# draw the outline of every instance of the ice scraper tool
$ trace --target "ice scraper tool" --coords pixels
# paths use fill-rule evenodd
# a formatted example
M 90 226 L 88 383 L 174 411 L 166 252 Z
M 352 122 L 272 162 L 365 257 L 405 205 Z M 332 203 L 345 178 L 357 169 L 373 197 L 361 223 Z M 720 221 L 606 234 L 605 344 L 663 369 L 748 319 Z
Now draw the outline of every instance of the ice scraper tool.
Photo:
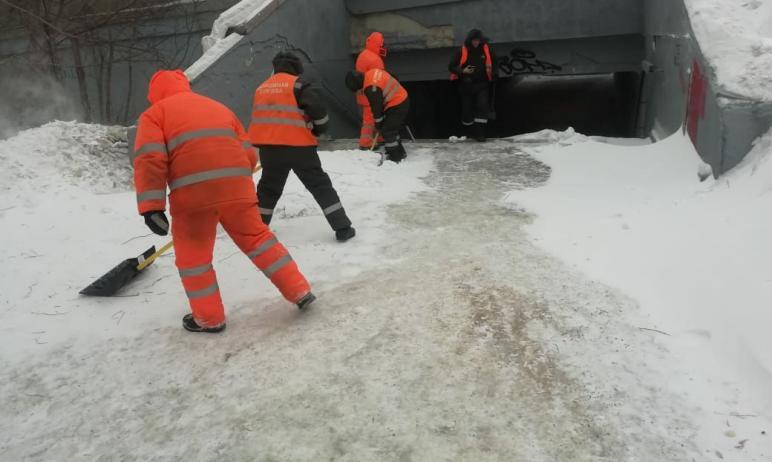
M 80 291 L 80 294 L 90 296 L 112 296 L 126 285 L 159 257 L 173 247 L 173 241 L 171 241 L 156 251 L 155 245 L 136 258 L 130 258 L 123 261 L 87 287 Z

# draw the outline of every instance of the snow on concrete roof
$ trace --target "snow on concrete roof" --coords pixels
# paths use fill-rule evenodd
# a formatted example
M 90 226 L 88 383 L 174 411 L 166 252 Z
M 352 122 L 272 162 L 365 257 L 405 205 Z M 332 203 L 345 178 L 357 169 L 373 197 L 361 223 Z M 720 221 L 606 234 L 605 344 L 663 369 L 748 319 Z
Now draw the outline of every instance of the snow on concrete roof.
M 772 2 L 765 0 L 731 1 L 722 0 L 685 0 L 695 34 L 704 54 L 715 70 L 719 85 L 730 95 L 759 100 L 772 101 L 772 32 Z
M 237 44 L 244 37 L 239 33 L 228 33 L 233 27 L 250 25 L 254 27 L 256 21 L 264 19 L 276 8 L 286 0 L 242 0 L 221 14 L 214 22 L 211 33 L 202 39 L 204 53 L 197 61 L 187 68 L 185 72 L 189 79 L 193 81 Z

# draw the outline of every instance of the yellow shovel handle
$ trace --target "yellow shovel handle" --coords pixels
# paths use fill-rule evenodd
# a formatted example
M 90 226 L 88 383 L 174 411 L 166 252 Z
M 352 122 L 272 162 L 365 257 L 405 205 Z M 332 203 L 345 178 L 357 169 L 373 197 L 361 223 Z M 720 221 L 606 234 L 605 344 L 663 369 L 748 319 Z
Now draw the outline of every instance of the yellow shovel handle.
M 159 257 L 173 247 L 173 241 L 170 241 L 160 249 L 153 254 L 142 262 L 137 266 L 137 271 L 141 271 L 151 264 Z

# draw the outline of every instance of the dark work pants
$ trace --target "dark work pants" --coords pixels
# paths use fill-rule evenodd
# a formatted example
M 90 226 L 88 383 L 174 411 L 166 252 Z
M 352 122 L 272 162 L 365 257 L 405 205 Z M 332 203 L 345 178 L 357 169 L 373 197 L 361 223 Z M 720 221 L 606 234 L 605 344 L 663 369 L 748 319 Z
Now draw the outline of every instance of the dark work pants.
M 489 109 L 489 81 L 473 83 L 462 82 L 460 88 L 462 107 L 462 123 L 468 131 L 467 134 L 478 138 L 485 136 L 485 129 L 488 123 Z
M 408 98 L 402 103 L 385 111 L 385 117 L 381 127 L 381 131 L 389 160 L 398 162 L 406 157 L 406 153 L 401 143 L 399 135 L 400 131 L 404 125 L 410 109 L 410 102 Z
M 352 223 L 347 216 L 337 193 L 334 188 L 328 175 L 322 168 L 320 159 L 315 146 L 303 147 L 279 146 L 260 146 L 260 160 L 262 167 L 262 173 L 257 189 L 258 204 L 261 216 L 265 224 L 270 224 L 274 209 L 283 192 L 290 171 L 294 172 L 319 205 L 333 230 L 338 230 L 350 227 Z

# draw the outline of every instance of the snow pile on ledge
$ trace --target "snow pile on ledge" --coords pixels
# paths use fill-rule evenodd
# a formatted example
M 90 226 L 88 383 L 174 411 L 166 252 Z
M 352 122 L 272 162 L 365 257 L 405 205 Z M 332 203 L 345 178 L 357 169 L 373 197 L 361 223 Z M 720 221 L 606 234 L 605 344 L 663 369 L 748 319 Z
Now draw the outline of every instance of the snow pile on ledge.
M 286 0 L 242 0 L 224 12 L 214 21 L 212 29 L 209 35 L 202 38 L 203 54 L 197 61 L 184 71 L 190 80 L 194 80 L 238 43 L 244 37 L 238 33 L 233 33 L 226 35 L 229 29 L 248 23 L 262 13 L 270 13 L 269 7 L 277 7 Z
M 539 245 L 587 275 L 619 289 L 637 299 L 652 328 L 667 335 L 654 334 L 656 340 L 669 348 L 678 362 L 658 365 L 671 377 L 667 388 L 682 389 L 705 414 L 701 436 L 702 446 L 734 452 L 742 439 L 750 439 L 753 453 L 770 455 L 772 441 L 759 435 L 772 426 L 772 334 L 772 263 L 772 131 L 758 140 L 752 153 L 734 170 L 718 180 L 698 181 L 704 165 L 687 138 L 679 133 L 659 143 L 634 148 L 598 143 L 575 134 L 551 134 L 544 139 L 576 142 L 568 147 L 543 146 L 533 150 L 526 144 L 524 149 L 552 168 L 552 176 L 543 188 L 508 193 L 503 200 L 506 205 L 533 212 L 537 217 L 527 231 Z M 727 417 L 735 415 L 754 416 L 733 421 L 735 440 L 725 436 Z M 760 457 L 729 460 L 768 460 Z
M 754 99 L 772 101 L 772 31 L 772 1 L 762 0 L 731 1 L 726 0 L 685 0 L 697 39 L 703 52 L 715 70 L 719 84 L 726 92 Z
M 53 194 L 65 187 L 76 186 L 95 193 L 105 193 L 131 190 L 133 174 L 127 153 L 126 128 L 70 122 L 55 121 L 37 128 L 25 130 L 10 139 L 0 141 L 0 192 L 7 193 L 28 194 L 28 189 Z

